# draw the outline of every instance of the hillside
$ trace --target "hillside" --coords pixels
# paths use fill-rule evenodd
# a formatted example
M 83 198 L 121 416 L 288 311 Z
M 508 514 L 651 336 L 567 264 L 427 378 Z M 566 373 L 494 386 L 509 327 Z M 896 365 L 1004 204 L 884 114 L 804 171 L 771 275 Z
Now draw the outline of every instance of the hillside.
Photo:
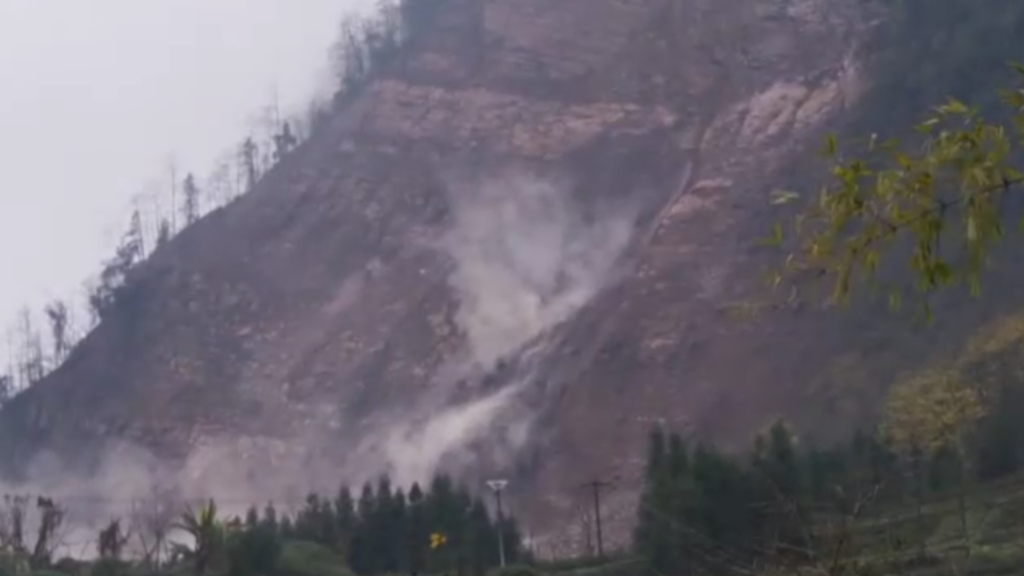
M 643 443 L 653 420 L 721 443 L 740 445 L 774 417 L 789 416 L 834 438 L 869 417 L 886 374 L 942 348 L 872 314 L 833 318 L 808 308 L 739 322 L 731 309 L 763 291 L 761 271 L 771 256 L 755 243 L 774 217 L 767 209 L 768 192 L 793 181 L 826 128 L 837 125 L 869 84 L 866 68 L 872 17 L 861 2 L 805 0 L 445 0 L 428 33 L 416 38 L 400 61 L 380 73 L 320 131 L 266 176 L 254 191 L 192 226 L 132 273 L 126 295 L 61 368 L 11 403 L 0 416 L 0 456 L 12 472 L 54 485 L 100 470 L 99 492 L 128 494 L 170 471 L 193 493 L 227 495 L 234 500 L 296 499 L 311 488 L 330 490 L 342 477 L 354 484 L 387 469 L 399 484 L 427 474 L 440 464 L 475 480 L 495 475 L 512 477 L 517 509 L 538 530 L 571 524 L 585 480 L 617 478 L 620 488 L 606 502 L 612 519 L 632 515 Z M 843 362 L 856 364 L 871 385 L 839 392 L 823 385 Z M 948 322 L 970 327 L 990 311 L 964 316 L 951 309 Z

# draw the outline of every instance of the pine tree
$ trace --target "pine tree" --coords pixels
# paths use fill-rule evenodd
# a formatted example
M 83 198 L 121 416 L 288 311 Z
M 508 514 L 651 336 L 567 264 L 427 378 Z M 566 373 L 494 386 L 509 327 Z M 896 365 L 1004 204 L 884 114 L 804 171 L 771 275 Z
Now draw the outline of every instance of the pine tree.
M 472 497 L 464 485 L 459 484 L 455 486 L 454 495 L 451 504 L 448 533 L 451 546 L 449 550 L 454 559 L 455 568 L 461 574 L 467 570 L 469 561 L 467 550 L 469 546 L 469 513 L 472 507 L 473 501 Z
M 182 214 L 187 226 L 190 225 L 198 220 L 200 213 L 200 191 L 193 174 L 188 173 L 182 184 L 183 196 Z
M 162 218 L 159 223 L 156 242 L 156 247 L 158 248 L 166 244 L 170 239 L 171 233 L 169 221 L 165 218 Z
M 497 546 L 497 532 L 491 522 L 486 509 L 482 502 L 477 500 L 472 505 L 467 518 L 467 540 L 464 545 L 463 554 L 466 558 L 465 562 L 468 573 L 473 576 L 481 576 L 485 573 L 488 566 L 496 563 L 494 550 Z
M 375 525 L 374 518 L 376 507 L 376 502 L 372 483 L 366 482 L 363 487 L 356 506 L 358 521 L 357 527 L 352 538 L 350 560 L 351 568 L 358 574 L 374 574 L 378 570 L 377 555 L 377 545 L 374 532 Z
M 344 557 L 349 558 L 352 552 L 352 543 L 357 527 L 357 520 L 354 502 L 348 485 L 341 485 L 334 501 L 334 516 L 336 524 L 336 541 L 332 547 Z
M 228 572 L 229 576 L 252 576 L 273 574 L 277 568 L 282 548 L 282 544 L 279 535 L 270 523 L 258 521 L 258 516 L 255 506 L 249 510 L 244 528 L 231 534 L 227 550 Z
M 1020 439 L 1024 434 L 1024 426 L 1021 425 L 1024 405 L 1024 391 L 1018 385 L 1010 384 L 1002 386 L 998 393 L 998 401 L 994 403 L 994 409 L 981 424 L 978 442 L 975 474 L 980 481 L 989 481 L 1017 473 L 1021 468 Z
M 282 124 L 281 132 L 274 136 L 274 140 L 275 150 L 274 149 L 275 162 L 279 162 L 297 145 L 297 138 L 293 135 L 290 123 L 286 121 Z
M 280 530 L 277 511 L 276 510 L 272 503 L 268 503 L 264 508 L 261 522 L 274 532 L 278 532 Z
M 319 500 L 316 494 L 308 494 L 303 508 L 296 513 L 294 521 L 294 528 L 296 538 L 309 541 L 318 542 L 318 535 L 316 529 L 316 517 L 319 507 Z
M 648 443 L 648 452 L 644 487 L 640 501 L 639 521 L 634 536 L 635 544 L 638 550 L 648 561 L 653 569 L 662 572 L 671 571 L 673 551 L 671 513 L 672 505 L 672 490 L 667 443 L 664 431 L 659 426 L 650 433 Z
M 794 550 L 805 549 L 811 543 L 806 541 L 806 514 L 800 467 L 792 434 L 783 422 L 778 421 L 769 429 L 767 437 L 759 440 L 756 444 L 754 467 L 759 474 L 766 500 L 772 503 L 773 517 L 772 521 L 777 547 L 781 550 Z
M 667 457 L 670 483 L 669 492 L 670 503 L 666 511 L 671 522 L 669 526 L 670 534 L 668 541 L 673 552 L 670 562 L 671 567 L 677 572 L 688 573 L 694 569 L 691 554 L 694 545 L 691 536 L 685 528 L 693 522 L 696 493 L 691 467 L 689 451 L 679 434 L 672 434 L 669 439 L 669 445 Z
M 408 539 L 409 524 L 407 499 L 403 490 L 399 487 L 395 492 L 393 498 L 389 523 L 392 528 L 388 536 L 389 548 L 394 559 L 395 572 L 407 572 L 409 568 L 409 553 L 406 543 Z
M 524 543 L 523 536 L 518 523 L 513 516 L 507 515 L 502 518 L 501 525 L 501 532 L 505 553 L 507 563 L 516 564 L 524 563 L 527 559 L 524 547 Z M 490 559 L 489 566 L 495 566 L 499 565 L 499 559 L 495 556 L 489 556 Z M 497 522 L 493 522 L 495 526 L 494 530 L 497 530 Z
M 259 513 L 255 505 L 251 505 L 247 510 L 245 518 L 245 525 L 247 529 L 251 529 L 255 527 L 259 524 Z
M 692 532 L 710 538 L 722 552 L 712 555 L 702 554 L 699 560 L 706 570 L 720 571 L 725 569 L 726 555 L 731 563 L 750 554 L 750 550 L 763 549 L 775 539 L 769 538 L 761 540 L 768 532 L 764 516 L 758 514 L 766 501 L 762 473 L 753 474 L 742 468 L 737 462 L 709 447 L 698 444 L 693 453 L 692 460 L 693 479 L 696 490 L 696 502 Z
M 279 523 L 279 533 L 282 538 L 287 540 L 296 537 L 293 519 L 287 514 L 282 514 Z
M 444 535 L 447 542 L 444 546 L 432 551 L 427 557 L 426 571 L 432 572 L 457 569 L 458 561 L 458 550 L 460 546 L 460 533 L 462 517 L 462 498 L 457 487 L 450 477 L 441 473 L 432 479 L 429 491 L 425 498 L 425 506 L 428 532 Z
M 424 501 L 424 495 L 418 483 L 414 483 L 410 489 L 408 499 L 408 509 L 407 516 L 409 525 L 405 540 L 409 571 L 416 573 L 422 573 L 425 569 L 426 549 L 428 544 L 430 531 L 427 525 L 427 513 Z
M 395 522 L 395 503 L 390 481 L 387 476 L 383 476 L 378 479 L 375 498 L 376 504 L 372 518 L 372 538 L 376 544 L 377 560 L 376 564 L 379 570 L 386 573 L 393 573 L 398 570 L 400 541 L 394 537 L 399 528 Z

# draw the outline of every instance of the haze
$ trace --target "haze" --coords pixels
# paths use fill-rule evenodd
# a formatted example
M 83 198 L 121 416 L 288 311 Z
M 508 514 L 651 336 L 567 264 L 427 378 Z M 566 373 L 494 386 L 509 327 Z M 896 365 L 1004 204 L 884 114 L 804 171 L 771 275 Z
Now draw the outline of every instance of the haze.
M 21 305 L 37 308 L 52 297 L 80 298 L 82 282 L 97 271 L 126 225 L 131 197 L 164 177 L 172 154 L 181 171 L 207 172 L 214 158 L 241 140 L 254 113 L 277 97 L 283 110 L 303 108 L 312 96 L 328 88 L 327 52 L 343 13 L 366 9 L 373 0 L 0 0 L 0 251 L 0 329 L 5 328 Z

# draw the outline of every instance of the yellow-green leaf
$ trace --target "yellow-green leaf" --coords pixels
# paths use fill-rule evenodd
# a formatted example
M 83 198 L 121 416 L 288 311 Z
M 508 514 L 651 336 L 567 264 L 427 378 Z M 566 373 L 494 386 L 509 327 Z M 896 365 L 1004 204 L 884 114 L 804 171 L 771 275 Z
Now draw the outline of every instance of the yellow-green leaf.
M 799 194 L 791 191 L 776 191 L 771 193 L 771 205 L 780 205 L 787 204 L 799 198 Z

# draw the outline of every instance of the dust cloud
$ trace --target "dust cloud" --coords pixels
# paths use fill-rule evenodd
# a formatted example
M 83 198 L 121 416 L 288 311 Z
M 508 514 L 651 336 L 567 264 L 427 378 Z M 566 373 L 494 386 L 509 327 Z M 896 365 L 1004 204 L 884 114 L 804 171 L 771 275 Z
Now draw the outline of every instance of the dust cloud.
M 486 369 L 492 368 L 495 362 L 571 316 L 610 281 L 619 258 L 631 237 L 635 212 L 624 207 L 599 206 L 588 220 L 585 208 L 572 200 L 567 181 L 517 173 L 485 181 L 469 192 L 462 186 L 452 187 L 453 225 L 441 244 L 456 265 L 450 283 L 460 302 L 456 320 L 467 336 L 471 361 Z
M 456 378 L 491 373 L 502 359 L 517 357 L 517 370 L 499 390 L 483 393 L 472 400 L 426 414 L 417 424 L 389 428 L 383 450 L 398 479 L 419 480 L 435 471 L 446 455 L 464 456 L 453 459 L 463 467 L 474 465 L 465 448 L 484 433 L 497 443 L 488 449 L 507 451 L 510 456 L 528 441 L 534 415 L 518 400 L 521 390 L 536 378 L 537 359 L 543 356 L 547 344 L 543 336 L 565 321 L 614 280 L 633 231 L 637 210 L 627 203 L 583 204 L 571 195 L 572 185 L 567 179 L 539 176 L 519 169 L 475 180 L 451 179 L 448 186 L 452 223 L 436 246 L 454 265 L 448 282 L 460 305 L 454 319 L 466 338 L 464 355 L 454 360 Z

